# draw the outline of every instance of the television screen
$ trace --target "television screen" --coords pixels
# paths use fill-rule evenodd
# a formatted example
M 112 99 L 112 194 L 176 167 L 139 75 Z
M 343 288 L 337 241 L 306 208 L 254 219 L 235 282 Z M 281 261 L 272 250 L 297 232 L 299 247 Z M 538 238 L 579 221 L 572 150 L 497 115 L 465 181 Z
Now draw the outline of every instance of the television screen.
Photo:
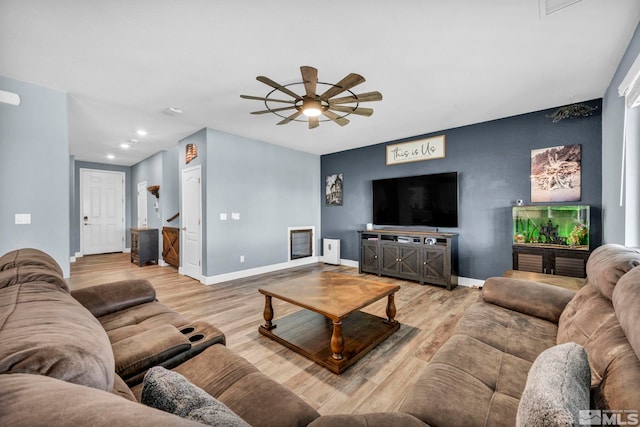
M 372 182 L 373 196 L 373 222 L 377 225 L 424 226 L 435 227 L 458 227 L 458 176 L 457 172 L 376 180 Z

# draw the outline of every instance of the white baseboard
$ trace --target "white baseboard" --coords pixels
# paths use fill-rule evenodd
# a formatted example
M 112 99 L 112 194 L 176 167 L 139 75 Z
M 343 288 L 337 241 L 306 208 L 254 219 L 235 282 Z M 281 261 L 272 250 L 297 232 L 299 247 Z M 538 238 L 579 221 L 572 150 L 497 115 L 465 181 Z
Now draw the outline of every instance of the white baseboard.
M 158 265 L 164 267 L 168 266 L 170 264 L 168 264 L 162 259 L 158 259 Z
M 468 287 L 482 287 L 484 283 L 484 280 L 462 277 L 458 277 L 458 285 Z
M 129 253 L 131 252 L 131 248 L 125 248 L 123 251 L 123 253 Z
M 72 263 L 76 262 L 76 258 L 75 256 L 71 256 L 70 259 L 70 263 Z
M 233 272 L 212 276 L 203 276 L 203 280 L 200 281 L 206 285 L 210 285 L 257 275 L 299 266 L 316 263 L 321 261 L 321 257 L 311 257 L 270 265 Z

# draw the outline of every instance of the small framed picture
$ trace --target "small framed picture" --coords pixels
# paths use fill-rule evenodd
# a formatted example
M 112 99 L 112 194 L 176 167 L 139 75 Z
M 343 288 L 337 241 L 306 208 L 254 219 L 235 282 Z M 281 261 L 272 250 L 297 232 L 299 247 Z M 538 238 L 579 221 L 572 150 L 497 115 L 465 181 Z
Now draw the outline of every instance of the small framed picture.
M 326 176 L 325 197 L 326 205 L 335 206 L 341 206 L 343 203 L 343 174 L 334 174 Z

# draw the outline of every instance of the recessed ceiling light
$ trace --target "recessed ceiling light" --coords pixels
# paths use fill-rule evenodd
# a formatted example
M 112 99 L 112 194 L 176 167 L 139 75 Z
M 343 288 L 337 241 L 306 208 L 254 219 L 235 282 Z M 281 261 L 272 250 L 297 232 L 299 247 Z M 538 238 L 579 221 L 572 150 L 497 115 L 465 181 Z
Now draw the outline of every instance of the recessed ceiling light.
M 165 114 L 172 115 L 179 115 L 183 114 L 183 110 L 175 107 L 170 107 L 165 110 L 164 111 Z
M 140 129 L 139 128 L 136 132 L 137 135 L 142 136 L 146 136 L 148 134 L 146 130 Z
M 109 154 L 108 153 L 107 158 L 111 160 L 115 159 L 115 156 L 113 154 Z
M 130 148 L 130 147 L 129 143 L 125 142 L 124 142 L 120 144 L 120 147 L 124 149 L 126 149 Z

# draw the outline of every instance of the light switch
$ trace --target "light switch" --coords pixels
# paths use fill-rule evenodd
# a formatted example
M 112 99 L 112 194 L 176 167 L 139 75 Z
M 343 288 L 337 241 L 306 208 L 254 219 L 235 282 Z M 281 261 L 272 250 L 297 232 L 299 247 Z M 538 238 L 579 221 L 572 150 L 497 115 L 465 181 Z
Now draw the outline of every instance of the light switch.
M 239 220 L 240 218 L 240 214 L 235 212 L 232 212 L 231 217 L 234 220 Z
M 226 221 L 228 218 L 227 213 L 220 213 L 220 220 L 222 221 Z
M 31 215 L 29 214 L 15 214 L 15 224 L 31 224 Z

